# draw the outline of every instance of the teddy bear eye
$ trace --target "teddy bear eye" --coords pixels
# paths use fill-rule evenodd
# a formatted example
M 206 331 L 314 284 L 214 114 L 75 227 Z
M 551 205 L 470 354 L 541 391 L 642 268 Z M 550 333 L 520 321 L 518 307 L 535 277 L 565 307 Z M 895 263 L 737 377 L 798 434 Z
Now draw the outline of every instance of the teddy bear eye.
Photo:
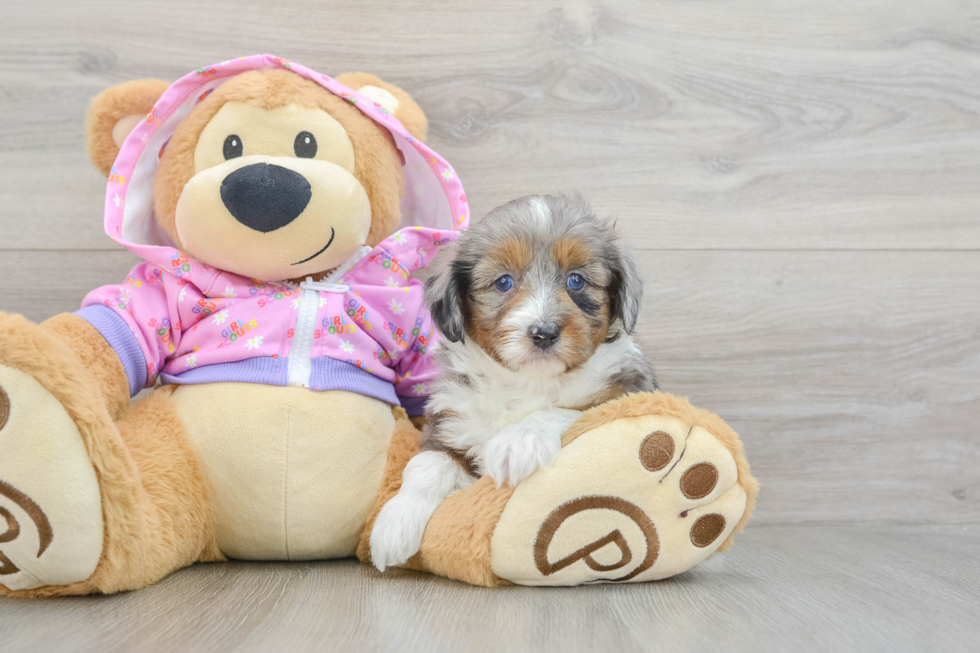
M 232 134 L 227 137 L 224 142 L 223 149 L 223 153 L 225 160 L 227 160 L 242 156 L 243 152 L 243 146 L 240 136 Z
M 317 143 L 315 138 L 310 132 L 302 131 L 296 137 L 294 143 L 294 151 L 297 157 L 304 158 L 313 158 L 317 152 Z

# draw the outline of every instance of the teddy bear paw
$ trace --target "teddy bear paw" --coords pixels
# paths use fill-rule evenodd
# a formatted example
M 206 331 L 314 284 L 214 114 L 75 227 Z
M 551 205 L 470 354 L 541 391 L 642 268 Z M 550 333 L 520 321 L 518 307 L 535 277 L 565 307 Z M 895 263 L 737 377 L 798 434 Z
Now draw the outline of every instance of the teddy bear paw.
M 77 427 L 59 401 L 31 376 L 16 369 L 0 365 L 0 467 L 0 585 L 11 591 L 32 589 L 46 585 L 62 585 L 86 579 L 95 571 L 103 549 L 103 520 L 99 487 L 95 472 Z
M 694 567 L 718 549 L 741 520 L 748 502 L 733 454 L 720 438 L 702 426 L 668 415 L 654 414 L 609 420 L 568 443 L 552 467 L 540 470 L 518 485 L 493 532 L 490 563 L 496 576 L 523 585 L 573 585 L 592 582 L 643 581 L 669 577 Z

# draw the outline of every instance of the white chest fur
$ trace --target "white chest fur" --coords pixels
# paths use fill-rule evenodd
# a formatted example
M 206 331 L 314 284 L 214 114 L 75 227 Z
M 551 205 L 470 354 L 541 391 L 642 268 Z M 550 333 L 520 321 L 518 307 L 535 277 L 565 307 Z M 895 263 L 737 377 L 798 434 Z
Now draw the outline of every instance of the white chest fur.
M 639 349 L 630 336 L 625 334 L 617 340 L 600 346 L 584 366 L 568 373 L 556 375 L 536 375 L 526 371 L 514 372 L 503 367 L 471 341 L 443 344 L 442 361 L 444 373 L 434 385 L 430 401 L 430 412 L 451 411 L 451 425 L 440 435 L 447 445 L 463 450 L 471 450 L 478 459 L 486 442 L 505 427 L 516 424 L 533 413 L 556 409 L 582 409 L 598 393 L 608 387 L 610 380 L 620 369 L 621 361 Z

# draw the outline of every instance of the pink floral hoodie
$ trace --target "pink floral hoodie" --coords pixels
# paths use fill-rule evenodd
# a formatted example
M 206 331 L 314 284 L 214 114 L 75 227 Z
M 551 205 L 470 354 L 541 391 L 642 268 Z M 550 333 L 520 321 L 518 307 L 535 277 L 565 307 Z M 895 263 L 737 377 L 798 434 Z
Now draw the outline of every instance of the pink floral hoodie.
M 302 386 L 315 390 L 347 390 L 405 407 L 409 414 L 422 414 L 429 382 L 435 373 L 431 354 L 438 337 L 422 299 L 422 283 L 410 275 L 430 263 L 442 244 L 451 242 L 469 222 L 464 190 L 451 167 L 437 154 L 412 136 L 381 105 L 328 77 L 292 62 L 267 55 L 256 55 L 199 69 L 174 83 L 126 139 L 109 177 L 105 205 L 105 230 L 110 237 L 144 259 L 121 284 L 105 286 L 88 294 L 78 314 L 99 330 L 123 361 L 132 394 L 157 383 L 193 384 L 228 381 Z M 313 81 L 348 101 L 391 132 L 404 160 L 406 185 L 401 229 L 374 248 L 365 247 L 323 282 L 294 285 L 245 278 L 194 260 L 176 249 L 154 222 L 152 185 L 162 151 L 181 120 L 214 88 L 242 72 L 269 67 L 284 68 Z

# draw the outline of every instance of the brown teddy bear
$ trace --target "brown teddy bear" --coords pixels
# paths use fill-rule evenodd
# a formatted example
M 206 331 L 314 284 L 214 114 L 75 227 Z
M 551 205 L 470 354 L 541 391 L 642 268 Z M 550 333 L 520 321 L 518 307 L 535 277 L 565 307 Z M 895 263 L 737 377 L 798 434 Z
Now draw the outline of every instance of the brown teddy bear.
M 367 543 L 374 517 L 399 486 L 401 470 L 419 446 L 418 425 L 439 337 L 422 301 L 421 283 L 414 277 L 468 222 L 464 189 L 450 166 L 425 145 L 427 118 L 407 93 L 368 74 L 355 73 L 332 78 L 277 57 L 258 55 L 199 69 L 173 84 L 147 79 L 110 88 L 93 101 L 86 129 L 90 157 L 108 177 L 105 224 L 109 236 L 144 259 L 123 282 L 90 292 L 81 310 L 34 325 L 20 316 L 0 314 L 0 530 L 0 593 L 24 597 L 107 592 L 143 587 L 190 563 L 230 558 L 297 560 L 369 555 Z M 667 394 L 633 395 L 592 409 L 567 431 L 558 461 L 510 489 L 484 479 L 448 499 L 428 524 L 421 551 L 406 565 L 483 585 L 507 583 L 567 585 L 599 580 L 648 580 L 682 573 L 725 545 L 749 517 L 757 490 L 737 437 L 720 419 Z M 152 386 L 150 395 L 131 405 L 130 397 Z

